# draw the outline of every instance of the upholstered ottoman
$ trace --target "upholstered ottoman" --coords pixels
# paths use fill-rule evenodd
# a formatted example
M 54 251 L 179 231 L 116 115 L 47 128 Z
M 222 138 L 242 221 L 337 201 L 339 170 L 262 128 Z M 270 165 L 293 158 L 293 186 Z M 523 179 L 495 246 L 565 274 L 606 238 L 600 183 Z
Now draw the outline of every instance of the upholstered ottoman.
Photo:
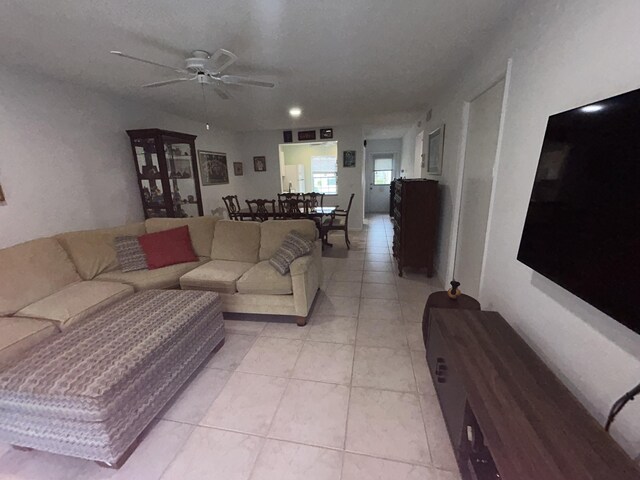
M 149 290 L 135 294 L 96 312 L 84 321 L 29 354 L 17 364 L 0 373 L 0 440 L 14 445 L 99 461 L 111 466 L 120 466 L 135 447 L 137 438 L 168 401 L 206 358 L 224 342 L 224 329 L 219 296 L 214 292 Z

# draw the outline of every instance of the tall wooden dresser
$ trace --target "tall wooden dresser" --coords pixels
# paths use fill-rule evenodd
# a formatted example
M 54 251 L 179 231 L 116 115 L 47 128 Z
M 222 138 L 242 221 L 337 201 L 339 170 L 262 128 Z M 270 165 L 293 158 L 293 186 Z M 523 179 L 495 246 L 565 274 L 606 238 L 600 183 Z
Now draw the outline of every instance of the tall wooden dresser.
M 399 276 L 403 276 L 403 267 L 426 268 L 428 278 L 434 275 L 434 260 L 437 237 L 438 211 L 438 181 L 422 179 L 395 179 L 395 185 L 393 202 L 394 208 L 392 219 L 394 229 L 393 254 L 397 261 Z

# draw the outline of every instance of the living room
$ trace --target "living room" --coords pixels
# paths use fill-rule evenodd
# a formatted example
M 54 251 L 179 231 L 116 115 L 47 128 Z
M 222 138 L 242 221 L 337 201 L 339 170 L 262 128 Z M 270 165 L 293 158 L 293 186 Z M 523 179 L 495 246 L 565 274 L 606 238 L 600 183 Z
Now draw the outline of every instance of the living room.
M 15 450 L 7 439 L 0 444 L 0 478 L 304 478 L 341 479 L 462 478 L 429 374 L 420 324 L 428 295 L 445 289 L 465 258 L 458 258 L 460 223 L 471 104 L 491 87 L 503 81 L 492 185 L 478 292 L 472 293 L 485 311 L 498 311 L 599 425 L 604 425 L 612 405 L 640 379 L 640 335 L 517 259 L 549 116 L 638 89 L 640 69 L 631 48 L 639 43 L 640 5 L 632 0 L 536 2 L 498 0 L 439 2 L 297 2 L 132 2 L 116 6 L 96 2 L 23 0 L 6 3 L 0 23 L 0 130 L 5 153 L 0 160 L 0 250 L 48 236 L 138 224 L 145 220 L 127 130 L 154 128 L 195 135 L 196 150 L 225 153 L 229 168 L 228 183 L 199 186 L 204 217 L 227 216 L 222 197 L 234 195 L 243 200 L 272 198 L 283 191 L 278 151 L 288 131 L 297 145 L 299 133 L 330 128 L 338 149 L 337 194 L 325 197 L 325 207 L 345 209 L 353 196 L 348 225 L 352 246 L 347 250 L 342 231 L 328 235 L 333 245 L 317 251 L 323 273 L 317 293 L 302 302 L 308 324 L 299 328 L 288 316 L 298 316 L 293 298 L 287 318 L 225 316 L 226 342 L 173 399 L 173 412 L 157 414 L 149 431 L 120 469 L 100 468 L 89 460 L 40 450 Z M 393 139 L 399 144 L 397 176 L 438 181 L 439 202 L 433 278 L 412 269 L 399 278 L 391 255 L 393 228 L 388 216 L 368 213 L 367 143 Z M 275 83 L 274 89 L 229 86 L 230 99 L 224 100 L 194 82 L 146 89 L 140 85 L 172 79 L 175 72 L 109 54 L 110 49 L 179 68 L 191 50 L 201 49 L 228 49 L 240 58 L 228 71 Z M 637 402 L 626 403 L 605 435 L 637 465 L 640 461 L 640 411 Z M 403 351 L 385 358 L 397 370 L 386 371 L 374 357 L 357 367 L 358 348 Z M 440 171 L 430 170 L 429 135 L 443 126 Z M 385 442 L 366 429 L 391 410 Z M 318 399 L 325 395 L 336 403 L 314 411 L 313 401 L 297 410 L 294 399 Z M 378 410 L 366 403 L 388 395 L 403 396 Z M 265 371 L 261 363 L 291 362 L 282 372 Z M 13 279 L 0 276 L 0 301 L 12 288 Z M 221 223 L 209 225 L 207 259 Z M 314 316 L 340 318 L 324 332 Z M 380 317 L 400 316 L 397 326 L 382 326 Z M 412 437 L 411 422 L 420 423 L 424 438 Z M 395 327 L 403 332 L 400 347 L 376 340 L 397 341 Z M 618 280 L 614 272 L 596 282 L 614 285 Z M 371 407 L 365 420 L 354 415 L 365 404 Z M 355 167 L 346 162 L 344 152 L 355 152 Z M 380 329 L 367 331 L 365 313 Z M 254 158 L 264 157 L 265 169 L 255 169 Z M 257 241 L 254 262 L 265 261 Z M 293 389 L 307 381 L 319 390 Z M 236 412 L 245 401 L 246 424 Z M 242 163 L 242 175 L 234 175 L 233 162 Z M 78 271 L 69 283 L 88 280 Z M 192 230 L 194 253 L 202 253 Z M 550 478 L 573 478 L 565 470 Z M 299 117 L 290 116 L 292 106 L 302 109 Z M 0 402 L 0 417 L 12 416 Z M 606 478 L 594 467 L 590 478 Z M 407 361 L 411 379 L 400 372 Z M 135 235 L 156 233 L 142 227 Z M 229 261 L 232 252 L 212 261 Z M 331 395 L 317 385 L 332 386 Z M 496 456 L 498 468 L 508 462 Z M 313 242 L 322 243 L 312 228 Z M 341 299 L 330 307 L 327 299 Z M 243 241 L 253 233 L 238 234 Z

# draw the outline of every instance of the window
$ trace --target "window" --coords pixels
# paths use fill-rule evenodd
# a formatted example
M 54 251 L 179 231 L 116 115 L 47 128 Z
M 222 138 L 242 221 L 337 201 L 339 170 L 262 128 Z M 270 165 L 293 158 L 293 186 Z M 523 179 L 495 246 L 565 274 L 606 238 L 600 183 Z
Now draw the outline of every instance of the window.
M 380 156 L 378 157 L 374 156 L 374 185 L 388 185 L 391 183 L 393 175 L 393 158 L 386 156 Z
M 313 156 L 311 159 L 311 170 L 313 183 L 313 187 L 315 192 L 334 195 L 337 194 L 337 161 L 336 157 L 328 156 Z

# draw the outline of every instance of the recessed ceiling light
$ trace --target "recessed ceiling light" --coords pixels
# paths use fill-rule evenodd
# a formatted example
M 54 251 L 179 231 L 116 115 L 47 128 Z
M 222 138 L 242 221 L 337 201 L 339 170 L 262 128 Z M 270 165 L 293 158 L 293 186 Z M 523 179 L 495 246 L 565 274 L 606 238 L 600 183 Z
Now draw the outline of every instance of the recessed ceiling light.
M 579 109 L 583 112 L 588 113 L 592 113 L 597 112 L 605 108 L 604 107 L 604 106 L 596 104 L 592 105 L 588 105 Z
M 294 107 L 289 110 L 289 112 L 290 116 L 296 118 L 300 116 L 302 112 L 302 110 L 298 107 Z

